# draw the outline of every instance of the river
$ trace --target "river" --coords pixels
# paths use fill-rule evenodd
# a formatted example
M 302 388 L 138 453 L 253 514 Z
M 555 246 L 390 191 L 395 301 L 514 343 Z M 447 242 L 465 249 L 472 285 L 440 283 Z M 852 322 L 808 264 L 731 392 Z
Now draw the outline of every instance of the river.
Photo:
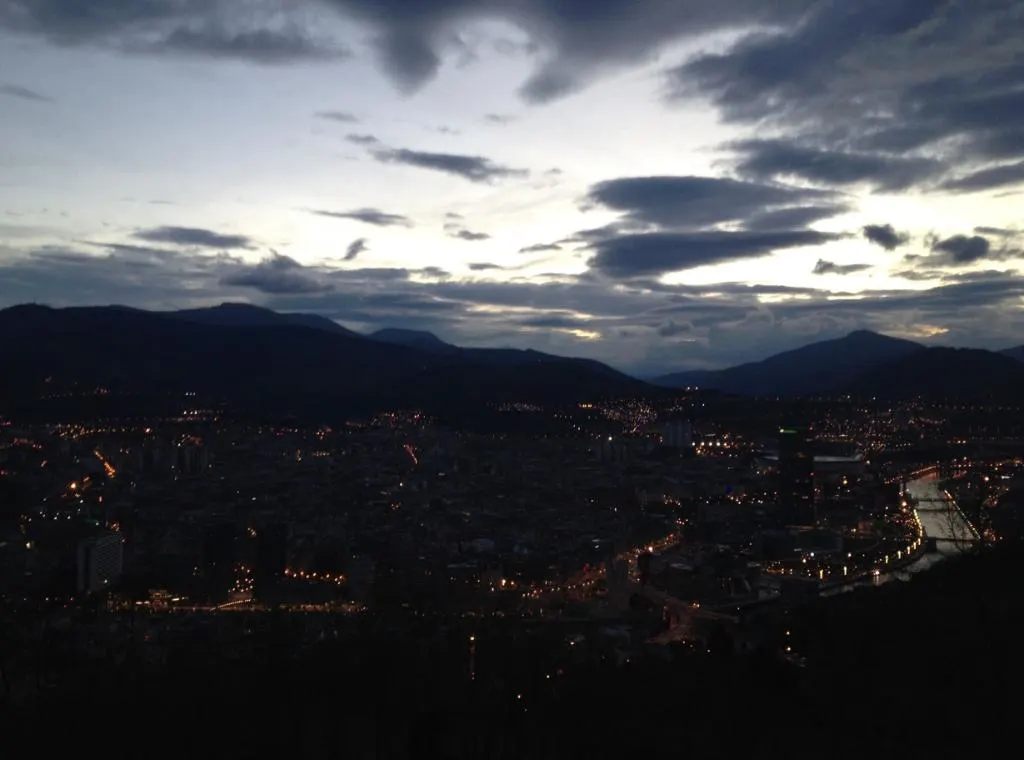
M 893 580 L 907 580 L 917 573 L 928 570 L 936 564 L 965 550 L 976 535 L 966 519 L 949 496 L 941 489 L 937 475 L 931 475 L 907 482 L 906 492 L 919 502 L 917 510 L 926 537 L 936 539 L 936 552 L 922 554 L 917 560 L 897 570 L 828 590 L 822 594 L 828 596 L 869 585 L 880 585 Z
M 936 539 L 936 552 L 926 553 L 913 563 L 879 580 L 904 580 L 916 573 L 929 569 L 936 563 L 965 551 L 976 537 L 975 532 L 950 496 L 942 489 L 937 475 L 931 475 L 907 482 L 906 492 L 918 501 L 917 512 L 927 538 Z

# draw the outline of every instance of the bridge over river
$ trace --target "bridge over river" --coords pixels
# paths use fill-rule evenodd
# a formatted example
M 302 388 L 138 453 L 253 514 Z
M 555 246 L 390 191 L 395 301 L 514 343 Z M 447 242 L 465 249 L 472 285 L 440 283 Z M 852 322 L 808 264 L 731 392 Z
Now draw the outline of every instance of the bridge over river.
M 907 493 L 918 501 L 917 511 L 927 539 L 935 542 L 937 552 L 944 556 L 950 556 L 962 552 L 978 540 L 978 534 L 949 495 L 940 487 L 937 475 L 930 474 L 907 483 L 906 488 Z

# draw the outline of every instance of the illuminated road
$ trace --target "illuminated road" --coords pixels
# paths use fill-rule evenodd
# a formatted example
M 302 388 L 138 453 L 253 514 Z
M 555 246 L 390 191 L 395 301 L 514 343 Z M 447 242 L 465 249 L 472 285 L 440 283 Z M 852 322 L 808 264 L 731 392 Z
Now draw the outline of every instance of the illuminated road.
M 607 569 L 603 563 L 578 572 L 564 584 L 548 583 L 534 587 L 527 595 L 530 600 L 536 602 L 550 603 L 554 595 L 568 594 L 576 601 L 584 601 L 590 599 L 596 590 L 598 581 L 607 578 Z M 639 577 L 637 562 L 640 555 L 646 552 L 654 553 L 664 551 L 680 542 L 678 533 L 674 532 L 668 535 L 653 541 L 635 546 L 619 554 L 614 558 L 613 562 L 625 562 L 629 567 L 628 571 L 630 580 L 635 582 Z
M 99 449 L 95 449 L 94 454 L 104 469 L 106 476 L 111 479 L 115 477 L 117 471 L 113 466 L 102 454 Z

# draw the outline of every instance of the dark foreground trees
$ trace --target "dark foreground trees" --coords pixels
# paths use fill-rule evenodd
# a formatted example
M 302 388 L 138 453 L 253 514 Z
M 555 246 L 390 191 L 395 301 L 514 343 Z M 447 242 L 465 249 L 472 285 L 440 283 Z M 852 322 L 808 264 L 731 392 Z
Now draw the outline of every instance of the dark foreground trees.
M 1024 551 L 1005 544 L 985 553 L 951 560 L 908 583 L 863 590 L 812 604 L 778 620 L 780 633 L 806 666 L 789 665 L 767 649 L 736 655 L 717 640 L 714 653 L 694 653 L 684 648 L 634 657 L 628 662 L 560 667 L 538 640 L 497 634 L 475 652 L 488 677 L 469 681 L 468 648 L 460 638 L 429 640 L 419 631 L 321 645 L 296 659 L 291 638 L 282 628 L 260 658 L 230 662 L 182 650 L 163 678 L 95 684 L 89 691 L 42 702 L 30 711 L 9 710 L 5 745 L 31 747 L 47 756 L 59 750 L 103 745 L 105 756 L 255 758 L 499 757 L 504 758 L 640 757 L 651 751 L 667 757 L 911 757 L 967 751 L 983 754 L 1005 742 L 1011 747 L 1016 691 L 1022 671 L 1023 602 L 1016 579 Z

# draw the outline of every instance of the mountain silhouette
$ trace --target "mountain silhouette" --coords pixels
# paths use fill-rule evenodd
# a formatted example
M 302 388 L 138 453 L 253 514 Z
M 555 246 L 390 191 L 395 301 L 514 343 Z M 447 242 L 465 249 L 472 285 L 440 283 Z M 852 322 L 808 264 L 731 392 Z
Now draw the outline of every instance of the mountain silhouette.
M 363 337 L 359 333 L 344 327 L 338 323 L 320 315 L 301 313 L 281 313 L 247 303 L 227 302 L 214 307 L 159 312 L 170 317 L 201 324 L 231 327 L 303 326 L 354 337 Z
M 919 397 L 935 401 L 976 402 L 1018 404 L 1024 401 L 1024 364 L 1004 354 L 978 349 L 936 347 L 926 349 L 870 369 L 850 383 L 846 389 L 852 395 L 890 400 L 903 400 Z
M 588 368 L 595 373 L 623 382 L 630 380 L 629 376 L 597 361 L 583 358 L 575 358 L 571 359 L 530 349 L 496 348 L 469 348 L 456 346 L 442 340 L 430 332 L 416 330 L 393 328 L 386 328 L 368 335 L 369 338 L 414 348 L 435 355 L 460 358 L 469 362 L 497 367 L 516 367 L 528 365 L 563 364 L 570 362 L 576 366 Z
M 1001 354 L 1022 362 L 1024 362 L 1024 345 L 1023 345 L 1012 348 L 1005 349 L 999 352 Z
M 834 392 L 847 386 L 855 378 L 876 366 L 926 350 L 921 344 L 859 329 L 841 338 L 813 343 L 796 349 L 777 354 L 760 361 L 743 364 L 722 370 L 674 373 L 652 380 L 655 384 L 667 387 L 697 387 L 744 395 L 808 395 Z
M 459 348 L 443 341 L 432 333 L 427 331 L 393 328 L 385 328 L 367 335 L 372 339 L 416 348 L 430 353 L 447 354 L 458 353 Z
M 643 394 L 654 390 L 648 385 L 595 362 L 518 351 L 532 359 L 505 366 L 474 358 L 475 350 L 444 356 L 323 326 L 328 320 L 300 323 L 276 319 L 259 310 L 218 307 L 181 313 L 159 313 L 121 307 L 87 307 L 60 309 L 25 304 L 0 311 L 0 398 L 13 404 L 52 397 L 76 397 L 93 388 L 106 388 L 115 398 L 178 399 L 188 392 L 246 414 L 271 416 L 292 415 L 323 420 L 343 415 L 397 408 L 455 409 L 511 401 L 552 403 Z

